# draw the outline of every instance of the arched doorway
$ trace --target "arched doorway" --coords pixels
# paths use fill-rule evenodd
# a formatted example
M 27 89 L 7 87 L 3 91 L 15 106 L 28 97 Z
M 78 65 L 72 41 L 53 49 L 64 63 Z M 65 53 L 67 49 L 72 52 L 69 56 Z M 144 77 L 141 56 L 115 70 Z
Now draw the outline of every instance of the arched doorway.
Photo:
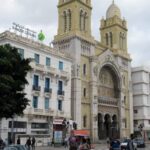
M 106 65 L 102 67 L 99 74 L 98 89 L 98 111 L 102 113 L 100 114 L 98 114 L 98 136 L 100 140 L 103 139 L 105 139 L 111 137 L 118 137 L 119 133 L 119 119 L 120 111 L 119 107 L 120 95 L 120 80 L 119 75 L 118 75 L 116 70 L 111 66 L 110 65 Z M 104 114 L 106 115 L 101 115 Z
M 105 135 L 104 133 L 105 138 L 110 137 L 111 121 L 111 118 L 109 114 L 106 114 L 104 117 L 104 121 L 105 119 L 104 123 L 104 127 Z
M 111 130 L 111 137 L 114 138 L 118 138 L 119 136 L 118 123 L 117 116 L 115 115 L 112 116 Z
M 103 139 L 104 135 L 104 129 L 103 122 L 103 118 L 102 114 L 99 113 L 98 116 L 98 135 L 99 139 Z

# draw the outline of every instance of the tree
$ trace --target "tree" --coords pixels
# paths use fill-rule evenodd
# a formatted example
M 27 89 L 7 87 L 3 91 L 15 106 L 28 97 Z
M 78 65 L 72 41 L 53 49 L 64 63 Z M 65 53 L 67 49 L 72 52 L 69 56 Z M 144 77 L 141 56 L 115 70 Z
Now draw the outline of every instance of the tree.
M 29 64 L 30 63 L 30 59 L 22 59 L 19 53 L 18 54 L 18 49 L 8 44 L 4 45 L 1 45 L 0 48 L 0 118 L 4 118 L 2 117 L 9 118 L 13 118 L 14 115 L 21 115 L 23 114 L 23 110 L 25 109 L 28 104 L 29 106 L 29 100 L 24 96 L 26 95 L 24 92 L 25 85 L 28 84 L 26 77 L 27 73 L 31 70 L 31 68 Z

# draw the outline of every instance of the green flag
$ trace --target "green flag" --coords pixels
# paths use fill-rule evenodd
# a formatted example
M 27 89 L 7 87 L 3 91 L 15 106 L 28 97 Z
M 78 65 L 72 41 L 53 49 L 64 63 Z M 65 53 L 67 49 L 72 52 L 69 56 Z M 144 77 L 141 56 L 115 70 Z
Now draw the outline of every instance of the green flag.
M 40 33 L 38 35 L 38 40 L 43 41 L 45 38 L 45 36 L 43 32 L 41 30 Z

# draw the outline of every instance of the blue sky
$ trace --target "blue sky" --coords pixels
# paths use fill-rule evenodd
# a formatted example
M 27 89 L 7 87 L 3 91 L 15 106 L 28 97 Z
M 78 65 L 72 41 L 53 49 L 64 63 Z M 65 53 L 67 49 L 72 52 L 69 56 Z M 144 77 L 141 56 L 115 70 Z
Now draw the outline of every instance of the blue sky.
M 46 36 L 46 44 L 50 43 L 53 39 L 53 38 L 57 33 L 57 21 L 58 21 L 57 17 L 58 15 L 57 10 L 57 6 L 58 0 L 0 0 L 3 1 L 3 5 L 0 5 L 0 33 L 11 28 L 13 22 L 15 22 L 30 28 L 38 32 L 42 29 Z M 121 10 L 122 17 L 126 18 L 128 25 L 128 50 L 131 55 L 132 59 L 132 66 L 149 65 L 150 67 L 150 18 L 149 20 L 150 15 L 150 11 L 149 7 L 150 5 L 150 0 L 115 0 L 115 2 Z M 92 0 L 93 11 L 92 12 L 92 33 L 96 40 L 99 40 L 99 32 L 100 20 L 103 15 L 105 19 L 107 9 L 112 2 L 112 0 Z

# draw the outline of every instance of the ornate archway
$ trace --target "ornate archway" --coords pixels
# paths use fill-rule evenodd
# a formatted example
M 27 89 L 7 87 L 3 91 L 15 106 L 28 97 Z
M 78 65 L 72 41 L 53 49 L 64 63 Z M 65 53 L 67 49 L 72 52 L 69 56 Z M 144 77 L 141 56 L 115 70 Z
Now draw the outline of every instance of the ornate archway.
M 119 135 L 119 121 L 120 111 L 119 107 L 120 97 L 120 86 L 121 88 L 120 82 L 121 82 L 118 74 L 114 67 L 110 65 L 104 65 L 101 69 L 99 73 L 98 86 L 98 127 L 98 135 L 99 139 L 105 139 L 111 137 L 118 137 Z

